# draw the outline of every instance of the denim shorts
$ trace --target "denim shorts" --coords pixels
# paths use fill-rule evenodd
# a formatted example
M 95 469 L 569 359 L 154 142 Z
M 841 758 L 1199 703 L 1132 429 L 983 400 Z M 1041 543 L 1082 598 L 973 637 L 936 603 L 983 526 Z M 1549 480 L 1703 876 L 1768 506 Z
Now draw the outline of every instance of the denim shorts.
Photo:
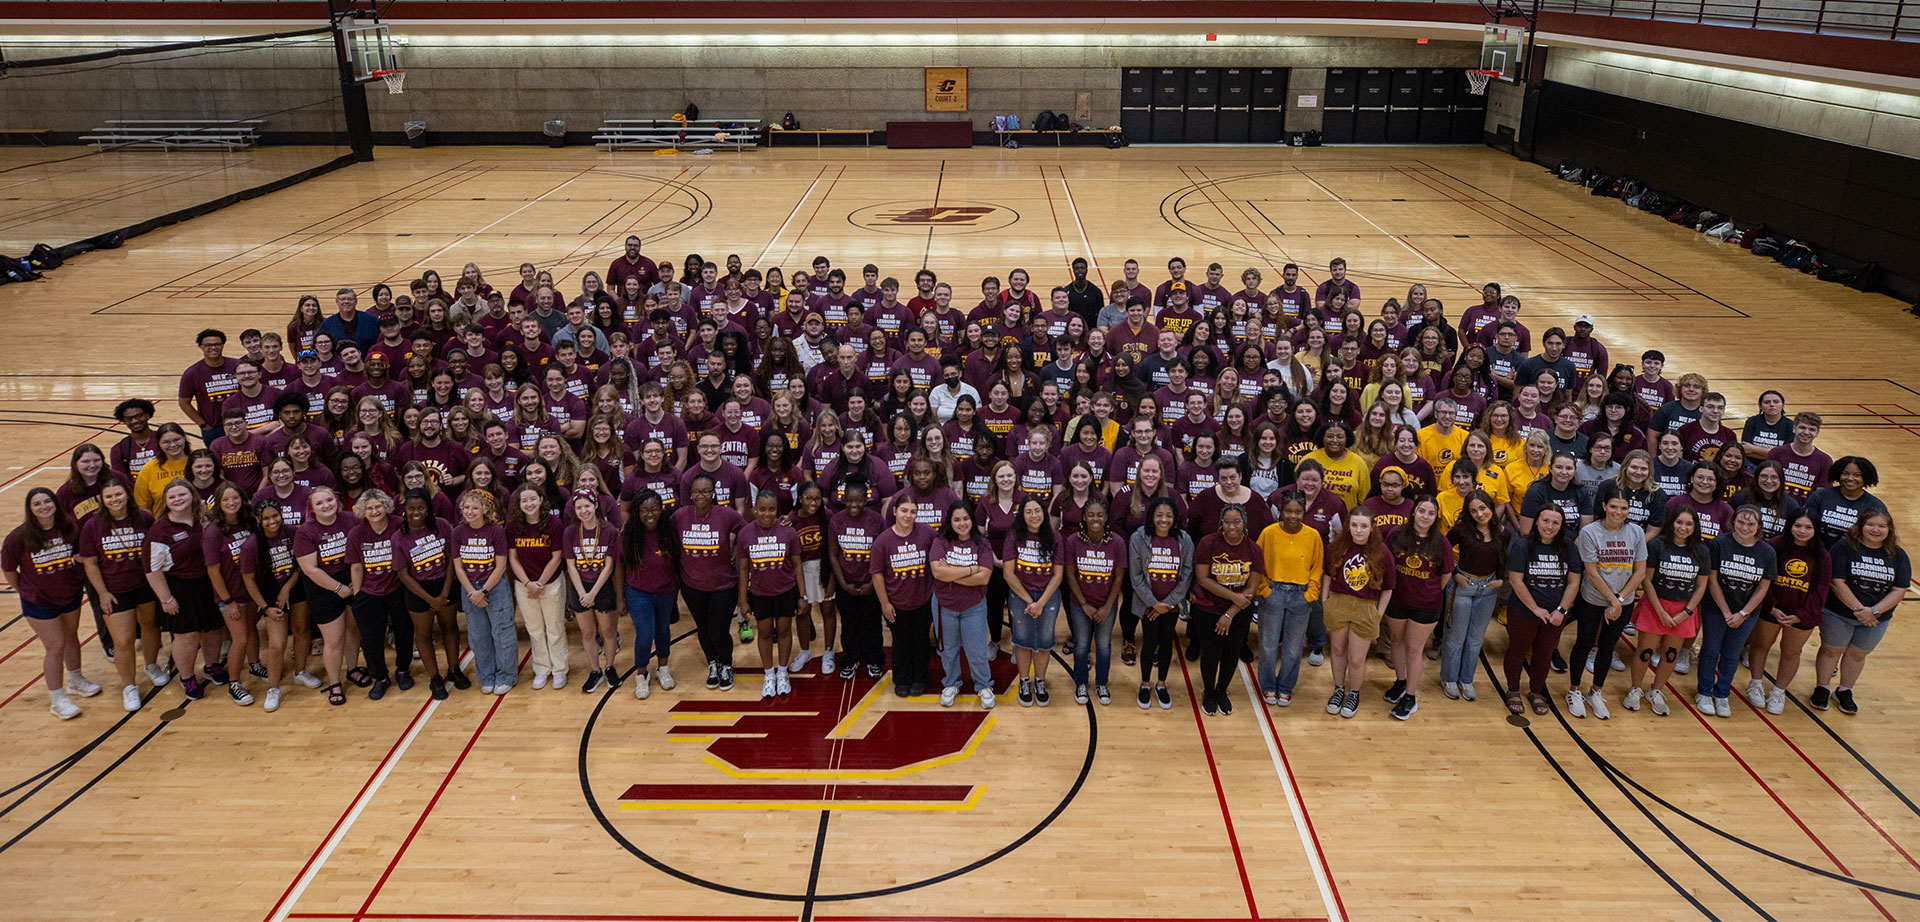
M 1055 592 L 1043 606 L 1042 613 L 1037 617 L 1031 617 L 1026 612 L 1026 606 L 1017 596 L 1009 594 L 1006 617 L 1011 627 L 1013 645 L 1017 648 L 1037 652 L 1051 651 L 1055 643 L 1055 626 L 1061 606 L 1061 592 Z
M 1823 620 L 1820 629 L 1821 641 L 1824 646 L 1840 649 L 1853 648 L 1866 652 L 1873 650 L 1885 635 L 1891 622 L 1890 618 L 1882 618 L 1874 627 L 1867 627 L 1856 620 L 1828 611 L 1823 613 Z
M 77 596 L 69 603 L 58 603 L 53 606 L 44 606 L 28 601 L 22 596 L 21 601 L 22 615 L 31 620 L 57 620 L 65 613 L 71 611 L 77 611 L 83 603 L 83 597 Z

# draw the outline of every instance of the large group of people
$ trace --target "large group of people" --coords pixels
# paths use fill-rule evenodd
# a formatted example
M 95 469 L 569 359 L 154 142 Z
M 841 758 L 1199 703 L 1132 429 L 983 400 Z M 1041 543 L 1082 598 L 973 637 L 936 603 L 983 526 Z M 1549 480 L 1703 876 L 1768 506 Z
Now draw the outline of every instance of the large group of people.
M 1218 263 L 1193 276 L 1177 256 L 1151 288 L 1134 260 L 1105 288 L 1075 259 L 1067 283 L 1041 291 L 1023 268 L 980 281 L 978 303 L 922 268 L 903 302 L 900 282 L 866 264 L 856 286 L 824 256 L 791 273 L 687 256 L 679 268 L 644 257 L 636 236 L 604 273 L 584 272 L 573 295 L 531 263 L 501 291 L 471 262 L 449 283 L 432 270 L 404 286 L 301 297 L 285 330 L 202 331 L 164 424 L 152 399 L 132 396 L 114 410 L 125 438 L 74 450 L 66 483 L 27 491 L 23 521 L 4 539 L 4 572 L 42 643 L 51 712 L 65 720 L 102 687 L 82 673 L 81 610 L 89 607 L 129 711 L 143 706 L 141 681 L 278 709 L 288 681 L 339 707 L 353 686 L 375 701 L 425 682 L 431 695 L 567 687 L 673 690 L 673 668 L 704 665 L 706 688 L 730 691 L 743 658 L 760 668 L 760 696 L 779 697 L 817 655 L 820 677 L 891 679 L 893 694 L 995 702 L 994 661 L 1011 656 L 1021 706 L 1049 706 L 1056 650 L 1077 704 L 1109 704 L 1116 683 L 1145 709 L 1173 707 L 1167 677 L 1175 656 L 1198 661 L 1198 707 L 1230 716 L 1243 661 L 1265 705 L 1290 706 L 1306 665 L 1329 671 L 1327 713 L 1352 718 L 1372 693 L 1403 721 L 1431 694 L 1476 701 L 1484 638 L 1499 620 L 1507 645 L 1486 667 L 1510 712 L 1549 713 L 1549 674 L 1566 672 L 1565 712 L 1606 719 L 1611 704 L 1667 716 L 1671 675 L 1693 673 L 1697 711 L 1728 718 L 1736 693 L 1777 714 L 1817 631 L 1809 703 L 1856 713 L 1855 688 L 1912 576 L 1870 460 L 1818 448 L 1822 420 L 1768 389 L 1736 430 L 1725 398 L 1696 372 L 1672 377 L 1659 350 L 1615 363 L 1588 315 L 1530 330 L 1519 298 L 1491 282 L 1455 317 L 1421 285 L 1366 301 L 1342 259 L 1312 288 L 1287 264 L 1276 288 L 1250 267 L 1231 290 Z M 685 620 L 701 650 L 673 661 L 674 623 Z M 1392 672 L 1368 685 L 1369 656 L 1379 646 Z

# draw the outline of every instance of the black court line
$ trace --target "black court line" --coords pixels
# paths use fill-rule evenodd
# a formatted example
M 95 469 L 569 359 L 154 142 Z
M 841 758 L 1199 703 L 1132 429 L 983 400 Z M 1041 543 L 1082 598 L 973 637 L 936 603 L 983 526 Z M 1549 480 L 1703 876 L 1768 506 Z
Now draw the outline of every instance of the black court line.
M 1916 816 L 1920 816 L 1920 807 L 1899 787 L 1889 779 L 1869 760 L 1842 737 L 1822 718 L 1813 711 L 1799 696 L 1790 692 L 1785 696 L 1835 743 L 1878 781 Z M 1770 672 L 1763 672 L 1768 682 L 1774 682 L 1776 677 Z
M 812 922 L 828 827 L 831 811 L 822 809 L 814 847 L 806 893 L 806 898 L 800 918 L 800 922 Z
M 118 721 L 79 749 L 57 761 L 38 773 L 0 792 L 0 797 L 9 796 L 38 781 L 42 782 L 20 798 L 0 809 L 0 817 L 7 815 L 95 750 L 141 711 L 132 711 L 124 714 Z M 158 695 L 160 687 L 153 687 L 142 700 L 143 707 Z
M 937 208 L 944 181 L 944 174 L 947 161 L 943 158 L 940 163 L 940 167 L 936 182 L 936 191 L 933 199 L 932 206 Z M 923 256 L 922 270 L 927 269 L 930 261 L 931 246 L 934 238 L 935 230 L 934 226 L 929 226 L 927 239 Z
M 97 773 L 78 789 L 5 843 L 0 843 L 0 855 L 9 850 L 56 816 L 129 760 L 173 721 L 184 714 L 189 702 L 182 702 L 180 708 L 165 712 L 159 722 L 121 756 Z
M 1621 843 L 1627 847 L 1644 865 L 1711 922 L 1720 922 L 1719 917 L 1689 890 L 1675 879 L 1617 824 L 1584 790 L 1546 748 L 1525 716 L 1513 715 L 1508 718 L 1508 723 L 1519 727 L 1541 755 L 1560 778 Z M 1602 772 L 1639 812 L 1692 860 L 1768 922 L 1777 922 L 1683 842 L 1614 779 Z M 1480 658 L 1481 667 L 1485 670 L 1503 708 L 1506 693 L 1488 655 L 1483 651 Z

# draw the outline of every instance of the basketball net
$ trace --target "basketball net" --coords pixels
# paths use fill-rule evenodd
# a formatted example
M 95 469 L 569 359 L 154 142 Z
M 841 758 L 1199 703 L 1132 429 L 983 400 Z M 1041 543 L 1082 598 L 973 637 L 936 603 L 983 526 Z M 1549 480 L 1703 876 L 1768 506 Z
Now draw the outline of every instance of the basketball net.
M 1469 93 L 1473 95 L 1484 95 L 1491 79 L 1498 75 L 1499 71 L 1485 70 L 1467 70 L 1466 75 Z
M 402 94 L 404 90 L 405 70 L 391 70 L 376 73 L 384 82 L 389 93 L 393 95 Z

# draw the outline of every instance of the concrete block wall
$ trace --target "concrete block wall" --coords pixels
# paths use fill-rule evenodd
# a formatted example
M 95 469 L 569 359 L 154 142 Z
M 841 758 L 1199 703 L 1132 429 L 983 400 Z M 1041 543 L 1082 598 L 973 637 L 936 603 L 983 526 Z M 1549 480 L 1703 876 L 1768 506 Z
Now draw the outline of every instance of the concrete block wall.
M 0 128 L 46 128 L 60 133 L 85 133 L 113 119 L 240 119 L 293 108 L 268 120 L 268 130 L 344 132 L 333 44 L 328 36 L 258 45 L 234 46 L 16 72 L 0 84 Z M 68 44 L 8 44 L 7 52 L 15 60 L 91 53 L 137 42 L 75 42 Z
M 1870 89 L 1601 50 L 1555 47 L 1547 60 L 1547 80 L 1909 157 L 1920 158 L 1920 94 L 1883 89 Z

